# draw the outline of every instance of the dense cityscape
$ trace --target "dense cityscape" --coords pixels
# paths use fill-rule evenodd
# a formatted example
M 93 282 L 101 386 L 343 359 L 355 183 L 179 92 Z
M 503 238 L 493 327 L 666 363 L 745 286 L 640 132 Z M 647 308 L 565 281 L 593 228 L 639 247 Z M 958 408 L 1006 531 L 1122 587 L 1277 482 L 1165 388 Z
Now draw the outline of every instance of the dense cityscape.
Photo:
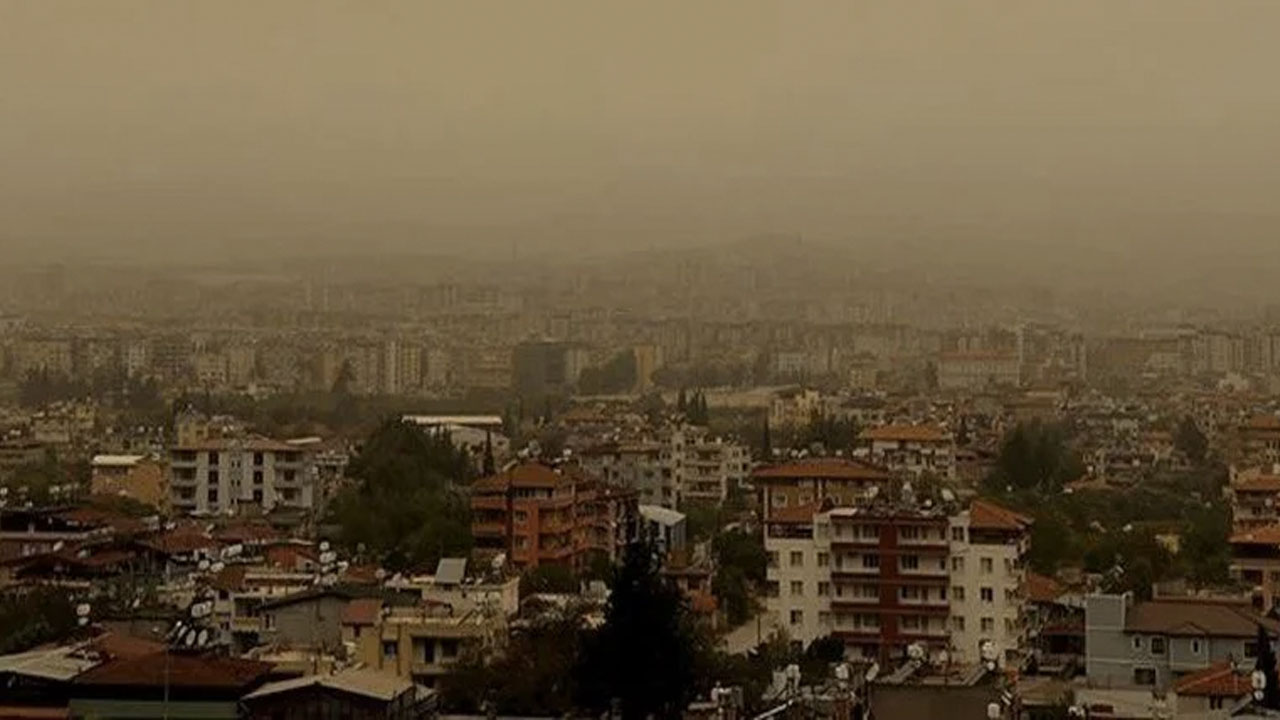
M 99 717 L 238 712 L 265 717 L 303 703 L 329 703 L 402 717 L 444 714 L 556 716 L 567 714 L 922 717 L 965 706 L 1006 716 L 1183 717 L 1253 702 L 1250 670 L 1278 629 L 1274 604 L 1280 589 L 1280 333 L 1265 308 L 1254 318 L 1166 321 L 1134 316 L 1101 324 L 1043 291 L 1035 312 L 1018 310 L 1023 291 L 950 291 L 946 312 L 924 312 L 937 298 L 861 287 L 838 296 L 817 284 L 790 293 L 739 257 L 739 275 L 689 259 L 668 289 L 646 269 L 600 268 L 608 289 L 586 278 L 564 299 L 512 281 L 367 281 L 359 271 L 229 276 L 207 267 L 187 306 L 168 280 L 197 270 L 117 271 L 49 265 L 16 270 L 3 326 L 0 548 L 2 552 L 5 706 Z M 756 277 L 753 290 L 688 278 Z M 788 258 L 752 242 L 762 268 Z
M 1280 720 L 1280 162 L 1276 0 L 216 0 L 0 0 L 0 720 Z

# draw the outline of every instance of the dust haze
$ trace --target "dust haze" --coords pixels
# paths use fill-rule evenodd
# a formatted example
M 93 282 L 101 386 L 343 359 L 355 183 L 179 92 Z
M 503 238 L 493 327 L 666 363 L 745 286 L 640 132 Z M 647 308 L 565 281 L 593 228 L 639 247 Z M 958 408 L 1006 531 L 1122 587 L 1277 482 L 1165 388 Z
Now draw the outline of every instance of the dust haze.
M 1154 291 L 1234 291 L 1261 298 L 1280 263 L 1277 213 L 1280 87 L 1268 78 L 1280 61 L 1272 30 L 1280 24 L 1280 5 L 1270 0 L 1182 0 L 757 2 L 348 2 L 293 0 L 216 2 L 8 0 L 0 4 L 0 236 L 8 264 L 59 260 L 206 261 L 250 253 L 260 256 L 391 252 L 533 259 L 711 247 L 763 236 L 819 242 L 843 258 L 973 280 L 1019 272 L 1036 282 L 1091 287 L 1130 287 L 1135 275 Z

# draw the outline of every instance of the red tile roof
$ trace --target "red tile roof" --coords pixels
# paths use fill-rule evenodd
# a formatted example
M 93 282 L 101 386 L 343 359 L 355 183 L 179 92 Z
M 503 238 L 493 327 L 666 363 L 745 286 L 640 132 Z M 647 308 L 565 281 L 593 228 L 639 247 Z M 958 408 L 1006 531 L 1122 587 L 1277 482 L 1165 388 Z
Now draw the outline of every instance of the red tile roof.
M 142 541 L 142 545 L 151 549 L 168 554 L 184 554 L 199 550 L 216 548 L 221 545 L 218 541 L 198 528 L 188 526 L 182 527 L 153 536 Z
M 1174 686 L 1175 692 L 1181 696 L 1200 696 L 1236 698 L 1249 694 L 1252 689 L 1250 678 L 1233 669 L 1230 662 L 1222 662 L 1200 671 L 1189 674 L 1179 679 Z
M 74 680 L 76 685 L 151 687 L 163 687 L 167 676 L 171 686 L 179 688 L 200 688 L 243 689 L 264 678 L 272 670 L 272 665 L 257 661 L 229 658 L 168 653 L 161 652 L 133 658 L 121 658 L 107 662 L 83 673 Z
M 164 643 L 122 633 L 108 632 L 95 638 L 90 644 L 93 649 L 104 654 L 113 659 L 122 658 L 136 658 L 148 656 L 163 651 L 165 647 Z
M 840 458 L 819 458 L 821 459 L 801 460 L 760 468 L 753 472 L 753 477 L 760 480 L 821 479 L 880 481 L 889 479 L 889 473 L 879 468 L 852 460 Z
M 1062 585 L 1052 578 L 1032 572 L 1028 572 L 1026 578 L 1027 597 L 1031 602 L 1048 603 L 1056 601 L 1063 593 Z
M 1033 522 L 1031 518 L 1004 508 L 992 502 L 978 499 L 972 502 L 969 509 L 970 517 L 970 528 L 1017 531 L 1027 530 Z
M 343 610 L 340 621 L 344 624 L 357 625 L 372 625 L 376 623 L 380 616 L 382 608 L 382 601 L 378 598 L 358 598 L 350 601 Z
M 146 531 L 146 525 L 139 519 L 102 509 L 89 507 L 80 507 L 58 513 L 57 517 L 74 525 L 85 527 L 110 527 L 117 535 L 135 535 Z
M 1164 599 L 1139 603 L 1130 610 L 1126 618 L 1126 631 L 1177 636 L 1203 636 L 1245 638 L 1254 637 L 1260 624 L 1273 633 L 1280 629 L 1280 623 L 1256 614 L 1247 603 L 1206 599 Z
M 927 425 L 888 425 L 866 429 L 858 437 L 864 440 L 931 442 L 942 442 L 949 439 L 949 435 L 937 426 Z
M 475 481 L 472 486 L 473 490 L 486 491 L 504 491 L 510 487 L 521 488 L 557 488 L 570 483 L 571 479 L 555 469 L 541 463 L 529 462 L 513 466 L 492 476 Z
M 218 590 L 222 590 L 230 592 L 243 590 L 246 571 L 245 565 L 231 565 L 225 567 L 212 578 L 209 583 L 212 588 Z
M 1280 492 L 1280 476 L 1274 475 L 1253 475 L 1255 476 L 1244 477 L 1231 484 L 1231 488 L 1236 491 L 1255 492 Z
M 212 535 L 219 540 L 230 543 L 258 544 L 283 539 L 283 535 L 266 523 L 254 522 L 236 524 L 216 529 Z

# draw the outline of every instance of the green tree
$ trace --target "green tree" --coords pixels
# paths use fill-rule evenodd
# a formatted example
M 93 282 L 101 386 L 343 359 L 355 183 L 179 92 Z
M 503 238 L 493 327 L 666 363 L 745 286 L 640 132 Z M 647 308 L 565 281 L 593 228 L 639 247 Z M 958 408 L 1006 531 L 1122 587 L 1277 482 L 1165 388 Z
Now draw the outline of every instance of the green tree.
M 1276 657 L 1269 634 L 1263 626 L 1259 624 L 1256 635 L 1257 657 L 1255 670 L 1263 674 L 1266 682 L 1263 691 L 1263 696 L 1260 703 L 1263 707 L 1273 710 L 1280 710 L 1280 677 L 1277 673 L 1277 662 Z
M 456 449 L 447 435 L 426 433 L 397 419 L 386 421 L 368 438 L 350 463 L 348 473 L 357 483 L 338 495 L 333 505 L 333 519 L 341 527 L 341 540 L 353 547 L 362 547 L 392 569 L 432 564 L 441 557 L 462 554 L 469 550 L 471 543 L 468 504 L 457 487 L 471 479 L 472 465 L 465 452 Z
M 704 640 L 697 631 L 680 591 L 660 576 L 658 562 L 652 549 L 643 543 L 633 543 L 627 550 L 613 581 L 604 626 L 587 638 L 576 675 L 583 707 L 597 713 L 609 709 L 616 699 L 623 718 L 630 720 L 648 717 L 680 717 L 694 693 L 696 663 Z
M 712 541 L 712 551 L 716 560 L 717 570 L 712 582 L 712 591 L 724 611 L 729 624 L 736 627 L 750 619 L 758 611 L 758 604 L 755 599 L 757 589 L 765 582 L 768 556 L 759 535 L 738 531 L 717 534 Z
M 1204 434 L 1199 428 L 1192 417 L 1188 415 L 1182 418 L 1174 435 L 1174 443 L 1176 448 L 1185 454 L 1194 465 L 1202 465 L 1207 458 L 1208 446 L 1208 440 Z
M 576 593 L 579 588 L 579 582 L 572 569 L 564 565 L 548 564 L 542 564 L 524 573 L 520 579 L 520 593 L 522 597 L 532 594 L 543 593 Z
M 998 493 L 1009 487 L 1017 490 L 1031 490 L 1050 493 L 1059 492 L 1064 484 L 1078 478 L 1083 473 L 1083 465 L 1068 443 L 1065 432 L 1060 426 L 1035 423 L 1019 424 L 1007 434 L 1002 443 L 994 470 L 987 480 L 989 487 Z
M 763 427 L 761 439 L 761 457 L 766 462 L 771 462 L 773 457 L 772 441 L 767 414 L 763 423 Z
M 65 590 L 54 588 L 39 588 L 26 593 L 7 595 L 0 599 L 0 655 L 22 652 L 42 644 L 64 640 L 77 632 L 77 621 L 74 602 Z

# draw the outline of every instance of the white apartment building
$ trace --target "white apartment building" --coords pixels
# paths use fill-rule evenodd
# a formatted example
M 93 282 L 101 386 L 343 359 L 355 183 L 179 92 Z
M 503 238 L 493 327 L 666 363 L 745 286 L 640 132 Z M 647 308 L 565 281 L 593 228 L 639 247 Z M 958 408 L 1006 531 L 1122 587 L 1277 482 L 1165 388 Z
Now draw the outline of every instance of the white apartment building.
M 1012 352 L 969 352 L 944 354 L 938 358 L 937 369 L 938 387 L 944 390 L 977 390 L 992 386 L 1018 386 L 1021 382 L 1021 361 L 1018 355 Z
M 892 507 L 839 507 L 822 512 L 817 504 L 777 508 L 765 521 L 765 547 L 769 557 L 765 605 L 794 643 L 805 645 L 831 634 L 845 641 L 847 656 L 891 660 L 902 657 L 908 644 L 920 643 L 937 655 L 946 650 L 953 662 L 976 663 L 981 642 L 991 639 L 1011 662 L 1020 658 L 1025 647 L 1026 605 L 1024 557 L 1028 548 L 1030 520 L 985 501 L 975 501 L 968 510 L 947 513 L 939 509 Z
M 708 435 L 704 430 L 690 425 L 669 431 L 659 438 L 605 443 L 582 452 L 581 462 L 584 469 L 608 482 L 637 490 L 642 503 L 676 509 L 686 502 L 720 503 L 727 499 L 730 488 L 744 484 L 751 470 L 750 452 L 747 446 L 722 438 Z
M 975 661 L 981 642 L 991 640 L 1005 655 L 1008 662 L 1016 662 L 1025 650 L 1027 625 L 1026 620 L 1027 605 L 1025 556 L 1029 550 L 1031 519 L 986 501 L 975 500 L 966 511 L 953 515 L 950 520 L 951 545 L 950 558 L 952 587 L 950 591 L 953 657 L 963 661 Z
M 895 472 L 915 476 L 929 475 L 954 480 L 956 465 L 956 448 L 953 434 L 939 427 L 931 425 L 886 425 L 865 430 L 859 436 L 860 452 L 873 463 Z
M 791 392 L 780 394 L 772 399 L 769 409 L 768 421 L 771 427 L 777 428 L 800 427 L 807 426 L 815 415 L 821 413 L 824 408 L 823 398 L 820 392 L 816 390 L 796 390 Z
M 169 453 L 171 505 L 176 512 L 198 515 L 227 514 L 250 508 L 268 511 L 275 509 L 310 509 L 314 503 L 314 480 L 309 453 L 298 446 L 259 437 L 207 438 L 206 440 L 175 446 Z

